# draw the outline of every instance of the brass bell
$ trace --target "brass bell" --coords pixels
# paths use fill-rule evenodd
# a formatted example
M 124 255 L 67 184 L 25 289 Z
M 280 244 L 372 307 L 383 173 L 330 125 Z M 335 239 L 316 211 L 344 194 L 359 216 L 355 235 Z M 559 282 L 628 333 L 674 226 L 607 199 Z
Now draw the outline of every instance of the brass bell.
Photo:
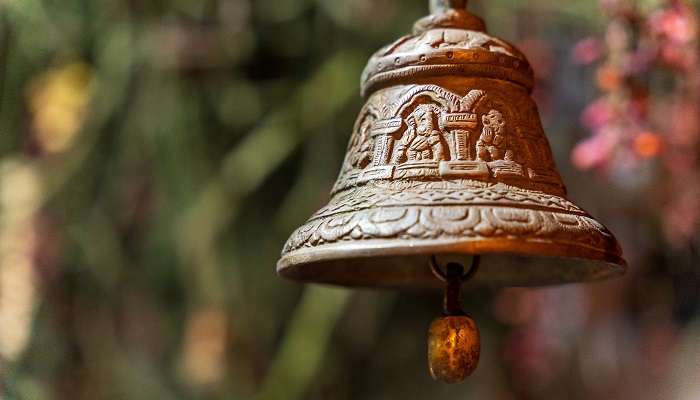
M 452 265 L 469 266 L 478 255 L 481 268 L 468 282 L 474 285 L 505 286 L 531 286 L 595 280 L 623 274 L 626 265 L 618 242 L 607 228 L 566 198 L 566 189 L 559 175 L 531 93 L 534 80 L 532 68 L 523 54 L 510 43 L 487 34 L 483 20 L 466 10 L 466 1 L 431 0 L 431 15 L 417 21 L 412 33 L 375 52 L 362 75 L 361 94 L 367 99 L 358 116 L 330 202 L 293 233 L 285 245 L 276 269 L 281 276 L 302 281 L 366 287 L 426 288 L 450 285 L 441 266 Z M 453 289 L 449 303 L 459 296 Z

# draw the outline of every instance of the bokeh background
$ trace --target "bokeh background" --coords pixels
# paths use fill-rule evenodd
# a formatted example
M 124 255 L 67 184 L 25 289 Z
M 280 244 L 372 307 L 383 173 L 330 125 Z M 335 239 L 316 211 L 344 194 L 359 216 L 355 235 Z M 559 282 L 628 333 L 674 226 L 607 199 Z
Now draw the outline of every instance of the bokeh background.
M 471 8 L 485 18 L 492 32 L 522 47 L 539 74 L 535 96 L 570 197 L 610 227 L 621 241 L 631 268 L 625 278 L 604 283 L 535 289 L 482 290 L 464 294 L 463 305 L 480 323 L 484 344 L 480 369 L 463 385 L 449 386 L 431 381 L 426 368 L 426 328 L 440 310 L 441 294 L 350 290 L 285 282 L 274 274 L 275 263 L 287 235 L 327 200 L 359 108 L 359 74 L 372 52 L 410 30 L 413 22 L 428 11 L 425 0 L 4 0 L 0 4 L 0 399 L 450 399 L 700 399 L 700 164 L 700 73 L 697 0 L 473 1 Z

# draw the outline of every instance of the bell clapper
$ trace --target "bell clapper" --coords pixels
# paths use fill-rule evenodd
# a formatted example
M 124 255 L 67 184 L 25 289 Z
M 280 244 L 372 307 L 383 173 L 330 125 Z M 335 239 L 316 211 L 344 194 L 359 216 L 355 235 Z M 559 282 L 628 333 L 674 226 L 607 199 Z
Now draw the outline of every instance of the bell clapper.
M 478 255 L 474 257 L 471 268 L 465 273 L 463 265 L 456 263 L 447 263 L 444 273 L 438 266 L 434 256 L 430 257 L 430 266 L 434 274 L 446 283 L 442 316 L 439 317 L 432 322 L 428 333 L 428 359 L 430 372 L 433 378 L 451 384 L 461 382 L 474 372 L 478 363 L 480 354 L 480 344 L 479 331 L 474 320 L 463 311 L 460 305 L 460 290 L 463 283 L 473 277 L 478 268 L 480 259 Z

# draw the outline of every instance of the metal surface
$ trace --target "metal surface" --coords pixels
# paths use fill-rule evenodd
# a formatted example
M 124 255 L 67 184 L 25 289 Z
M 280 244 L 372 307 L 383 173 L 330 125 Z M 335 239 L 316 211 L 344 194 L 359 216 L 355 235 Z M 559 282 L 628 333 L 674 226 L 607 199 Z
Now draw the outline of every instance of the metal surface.
M 330 202 L 293 233 L 284 248 L 277 269 L 282 276 L 300 280 L 354 286 L 409 288 L 440 287 L 440 280 L 433 276 L 427 259 L 435 253 L 440 260 L 468 265 L 473 255 L 482 254 L 480 273 L 468 284 L 505 285 L 539 285 L 599 279 L 623 273 L 626 265 L 616 239 L 605 227 L 566 198 L 566 190 L 557 170 L 532 97 L 533 72 L 525 56 L 513 45 L 485 33 L 484 21 L 465 10 L 466 1 L 432 0 L 432 14 L 416 22 L 412 33 L 379 50 L 370 60 L 362 76 L 361 90 L 367 100 L 360 112 Z
M 481 345 L 479 330 L 474 320 L 466 315 L 446 315 L 436 319 L 431 323 L 428 333 L 428 364 L 430 373 L 434 379 L 453 384 L 462 382 L 475 371 L 479 362 Z

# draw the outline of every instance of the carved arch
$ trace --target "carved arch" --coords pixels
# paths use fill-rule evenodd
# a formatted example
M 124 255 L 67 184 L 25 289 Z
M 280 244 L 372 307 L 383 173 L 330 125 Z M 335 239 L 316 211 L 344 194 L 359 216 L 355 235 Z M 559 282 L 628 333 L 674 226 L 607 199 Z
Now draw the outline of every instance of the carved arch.
M 486 93 L 481 90 L 472 90 L 462 99 L 460 111 L 465 112 L 473 111 L 472 110 L 480 100 L 484 97 Z
M 407 107 L 413 103 L 420 97 L 427 96 L 444 107 L 447 112 L 468 112 L 487 94 L 481 90 L 471 90 L 466 96 L 462 97 L 437 85 L 419 85 L 410 89 L 397 100 L 389 109 L 391 114 L 384 117 L 391 117 L 400 115 Z
M 448 91 L 437 85 L 419 85 L 412 88 L 398 99 L 390 108 L 392 115 L 390 116 L 397 116 L 401 114 L 416 100 L 421 97 L 428 97 L 443 106 L 446 110 L 451 112 L 459 110 L 462 98 L 454 93 Z

